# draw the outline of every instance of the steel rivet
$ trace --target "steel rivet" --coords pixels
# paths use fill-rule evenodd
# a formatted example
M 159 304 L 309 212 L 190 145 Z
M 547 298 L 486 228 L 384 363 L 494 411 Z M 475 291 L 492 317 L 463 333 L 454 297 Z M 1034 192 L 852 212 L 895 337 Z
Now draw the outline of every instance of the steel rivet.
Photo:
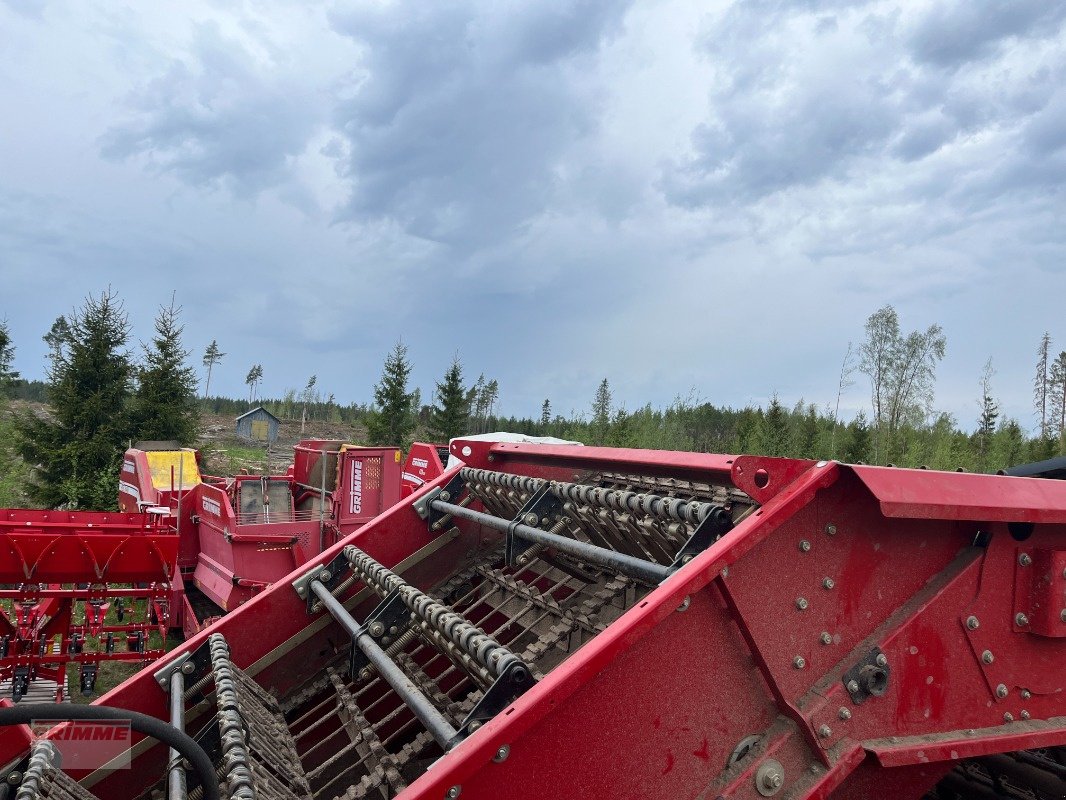
M 1014 717 L 1012 716 L 1014 715 L 1009 712 L 1005 712 L 1003 717 L 1004 721 L 1009 723 L 1013 721 Z
M 819 727 L 818 732 L 819 736 L 823 738 L 827 738 L 832 734 L 831 728 L 827 725 L 824 724 Z
M 837 533 L 837 525 L 830 523 L 825 526 L 825 534 L 832 536 Z
M 1004 698 L 1008 695 L 1008 691 L 1007 687 L 1003 684 L 999 684 L 996 688 L 996 695 L 1000 698 Z
M 847 683 L 846 689 L 847 688 L 849 692 L 853 694 L 858 692 L 860 688 L 859 684 L 856 680 L 852 680 Z
M 1020 716 L 1022 720 L 1029 720 L 1031 716 L 1029 712 L 1025 710 L 1021 711 Z
M 879 667 L 884 667 L 888 665 L 888 660 L 886 656 L 882 653 L 877 655 L 875 662 Z
M 462 790 L 460 785 L 455 785 L 448 789 L 446 796 L 449 800 L 453 800 L 459 797 Z
M 982 661 L 986 664 L 990 664 L 994 662 L 994 657 L 991 651 L 985 650 L 982 654 Z
M 1020 611 L 1015 617 L 1015 624 L 1020 627 L 1024 627 L 1029 624 L 1029 620 L 1026 614 Z
M 834 589 L 835 583 L 832 578 L 826 577 L 823 581 L 823 587 L 828 590 Z
M 16 771 L 10 773 L 7 777 L 7 783 L 13 786 L 20 784 L 22 780 L 22 774 Z
M 828 645 L 832 643 L 832 638 L 829 632 L 822 632 L 820 639 L 823 645 Z
M 1023 689 L 1021 693 L 1021 695 L 1022 699 L 1026 700 L 1031 699 L 1031 693 L 1028 689 Z
M 811 550 L 811 546 L 810 542 L 806 540 L 799 541 L 799 549 L 803 552 L 808 552 Z
M 795 602 L 797 608 L 802 611 L 807 609 L 809 604 L 807 600 L 803 597 L 799 597 Z
M 509 755 L 510 751 L 510 745 L 502 745 L 497 750 L 492 761 L 499 763 L 505 761 Z
M 851 718 L 852 714 L 849 709 L 845 707 L 841 707 L 838 713 L 838 717 L 842 720 L 847 720 Z
M 794 668 L 798 669 L 802 669 L 805 667 L 806 663 L 805 659 L 801 656 L 796 656 L 793 660 L 793 664 Z
M 1022 567 L 1026 567 L 1031 565 L 1032 561 L 1031 557 L 1027 553 L 1023 553 L 1019 555 L 1018 562 Z
M 972 615 L 967 618 L 966 623 L 967 628 L 971 630 L 975 630 L 979 628 L 979 621 L 977 617 Z

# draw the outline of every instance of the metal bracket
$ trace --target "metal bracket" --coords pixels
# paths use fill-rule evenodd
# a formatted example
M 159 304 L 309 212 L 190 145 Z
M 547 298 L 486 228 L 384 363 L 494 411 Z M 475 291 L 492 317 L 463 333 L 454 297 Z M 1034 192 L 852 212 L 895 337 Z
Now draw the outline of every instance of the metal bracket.
M 855 704 L 860 705 L 871 697 L 880 697 L 887 691 L 890 677 L 890 668 L 887 658 L 878 647 L 874 647 L 865 657 L 853 666 L 843 675 L 842 682 L 846 690 Z
M 533 527 L 540 527 L 542 522 L 553 520 L 562 512 L 563 504 L 550 489 L 550 483 L 546 482 L 541 489 L 531 496 L 513 520 L 506 533 L 505 546 L 506 563 L 512 567 L 518 565 L 518 557 L 536 544 L 516 536 L 514 530 L 519 523 Z
M 427 521 L 428 526 L 431 531 L 439 530 L 435 526 L 447 514 L 436 510 L 432 506 L 433 501 L 440 500 L 445 502 L 456 503 L 466 484 L 458 473 L 443 487 L 438 487 L 430 491 L 412 505 L 419 517 Z
M 495 717 L 536 683 L 528 668 L 524 664 L 516 663 L 503 672 L 483 694 L 480 699 L 462 722 L 457 739 L 464 738 Z
M 361 626 L 364 631 L 384 646 L 395 640 L 411 623 L 409 611 L 399 594 L 399 590 L 394 590 L 374 609 Z M 358 679 L 360 671 L 369 665 L 370 661 L 353 640 L 349 662 L 349 673 L 353 680 Z
M 720 506 L 715 506 L 712 510 L 696 528 L 690 537 L 677 553 L 671 568 L 677 569 L 708 548 L 733 527 L 733 522 L 728 512 Z
M 292 582 L 293 587 L 299 597 L 307 602 L 307 614 L 313 613 L 314 597 L 310 591 L 309 586 L 312 580 L 318 580 L 328 589 L 333 590 L 346 576 L 350 570 L 350 565 L 342 552 L 326 565 L 318 565 Z
M 175 672 L 180 670 L 186 677 L 186 684 L 187 688 L 204 676 L 211 670 L 209 646 L 205 643 L 190 653 L 185 653 L 154 672 L 153 677 L 165 694 L 170 692 L 170 679 Z

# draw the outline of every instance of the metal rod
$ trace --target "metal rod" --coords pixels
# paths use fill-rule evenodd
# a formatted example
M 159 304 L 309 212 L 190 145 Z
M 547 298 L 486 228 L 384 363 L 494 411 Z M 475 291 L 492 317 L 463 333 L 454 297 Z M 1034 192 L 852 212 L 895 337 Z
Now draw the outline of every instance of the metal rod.
M 327 465 L 326 460 L 327 456 L 324 450 L 320 457 L 320 461 L 322 476 L 321 494 L 319 500 L 319 540 L 320 551 L 324 551 L 327 549 L 325 531 L 325 525 L 324 521 L 325 517 L 326 481 Z M 340 466 L 338 463 L 338 471 Z
M 319 580 L 311 580 L 309 587 L 333 617 L 352 637 L 353 645 L 358 647 L 376 668 L 379 675 L 388 683 L 445 751 L 455 742 L 458 732 L 397 664 L 390 658 L 366 631 Z
M 184 675 L 180 669 L 175 669 L 170 678 L 170 724 L 179 731 L 184 733 L 184 700 L 185 686 Z M 169 751 L 168 788 L 167 796 L 169 800 L 185 800 L 187 793 L 186 777 L 181 754 L 171 747 Z
M 652 584 L 657 584 L 666 579 L 674 571 L 669 567 L 597 546 L 483 513 L 439 500 L 430 503 L 435 510 L 475 522 L 504 533 L 513 530 L 514 534 L 525 540 L 545 545 L 585 561 Z

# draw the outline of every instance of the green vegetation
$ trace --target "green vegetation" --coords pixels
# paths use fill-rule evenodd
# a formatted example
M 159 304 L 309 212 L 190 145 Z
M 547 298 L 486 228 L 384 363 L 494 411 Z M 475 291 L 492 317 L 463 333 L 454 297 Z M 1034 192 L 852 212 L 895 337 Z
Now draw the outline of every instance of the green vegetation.
M 419 405 L 416 392 L 408 392 L 408 385 L 411 369 L 407 356 L 407 347 L 398 341 L 385 360 L 381 379 L 374 389 L 374 404 L 366 418 L 369 444 L 409 447 L 411 440 L 410 435 L 416 424 L 415 413 Z
M 199 411 L 196 395 L 196 380 L 194 370 L 187 363 L 189 352 L 183 348 L 181 340 L 183 329 L 179 322 L 180 309 L 176 308 L 172 299 L 170 306 L 161 308 L 155 322 L 155 335 L 150 345 L 145 346 L 143 364 L 137 371 L 137 389 L 132 401 L 133 425 L 137 439 L 152 441 L 176 441 L 185 446 L 190 446 L 195 442 L 198 433 Z
M 469 427 L 471 399 L 463 385 L 462 367 L 457 355 L 443 378 L 436 386 L 436 402 L 431 410 L 429 425 L 429 437 L 435 441 L 446 441 L 466 433 Z

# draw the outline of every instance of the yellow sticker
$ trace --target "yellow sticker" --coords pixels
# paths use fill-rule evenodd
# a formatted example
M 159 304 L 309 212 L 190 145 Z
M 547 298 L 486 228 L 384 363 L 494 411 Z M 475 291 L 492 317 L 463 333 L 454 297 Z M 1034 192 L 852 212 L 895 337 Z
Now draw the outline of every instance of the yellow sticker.
M 398 463 L 401 461 L 401 453 L 399 450 L 395 451 L 395 462 Z

